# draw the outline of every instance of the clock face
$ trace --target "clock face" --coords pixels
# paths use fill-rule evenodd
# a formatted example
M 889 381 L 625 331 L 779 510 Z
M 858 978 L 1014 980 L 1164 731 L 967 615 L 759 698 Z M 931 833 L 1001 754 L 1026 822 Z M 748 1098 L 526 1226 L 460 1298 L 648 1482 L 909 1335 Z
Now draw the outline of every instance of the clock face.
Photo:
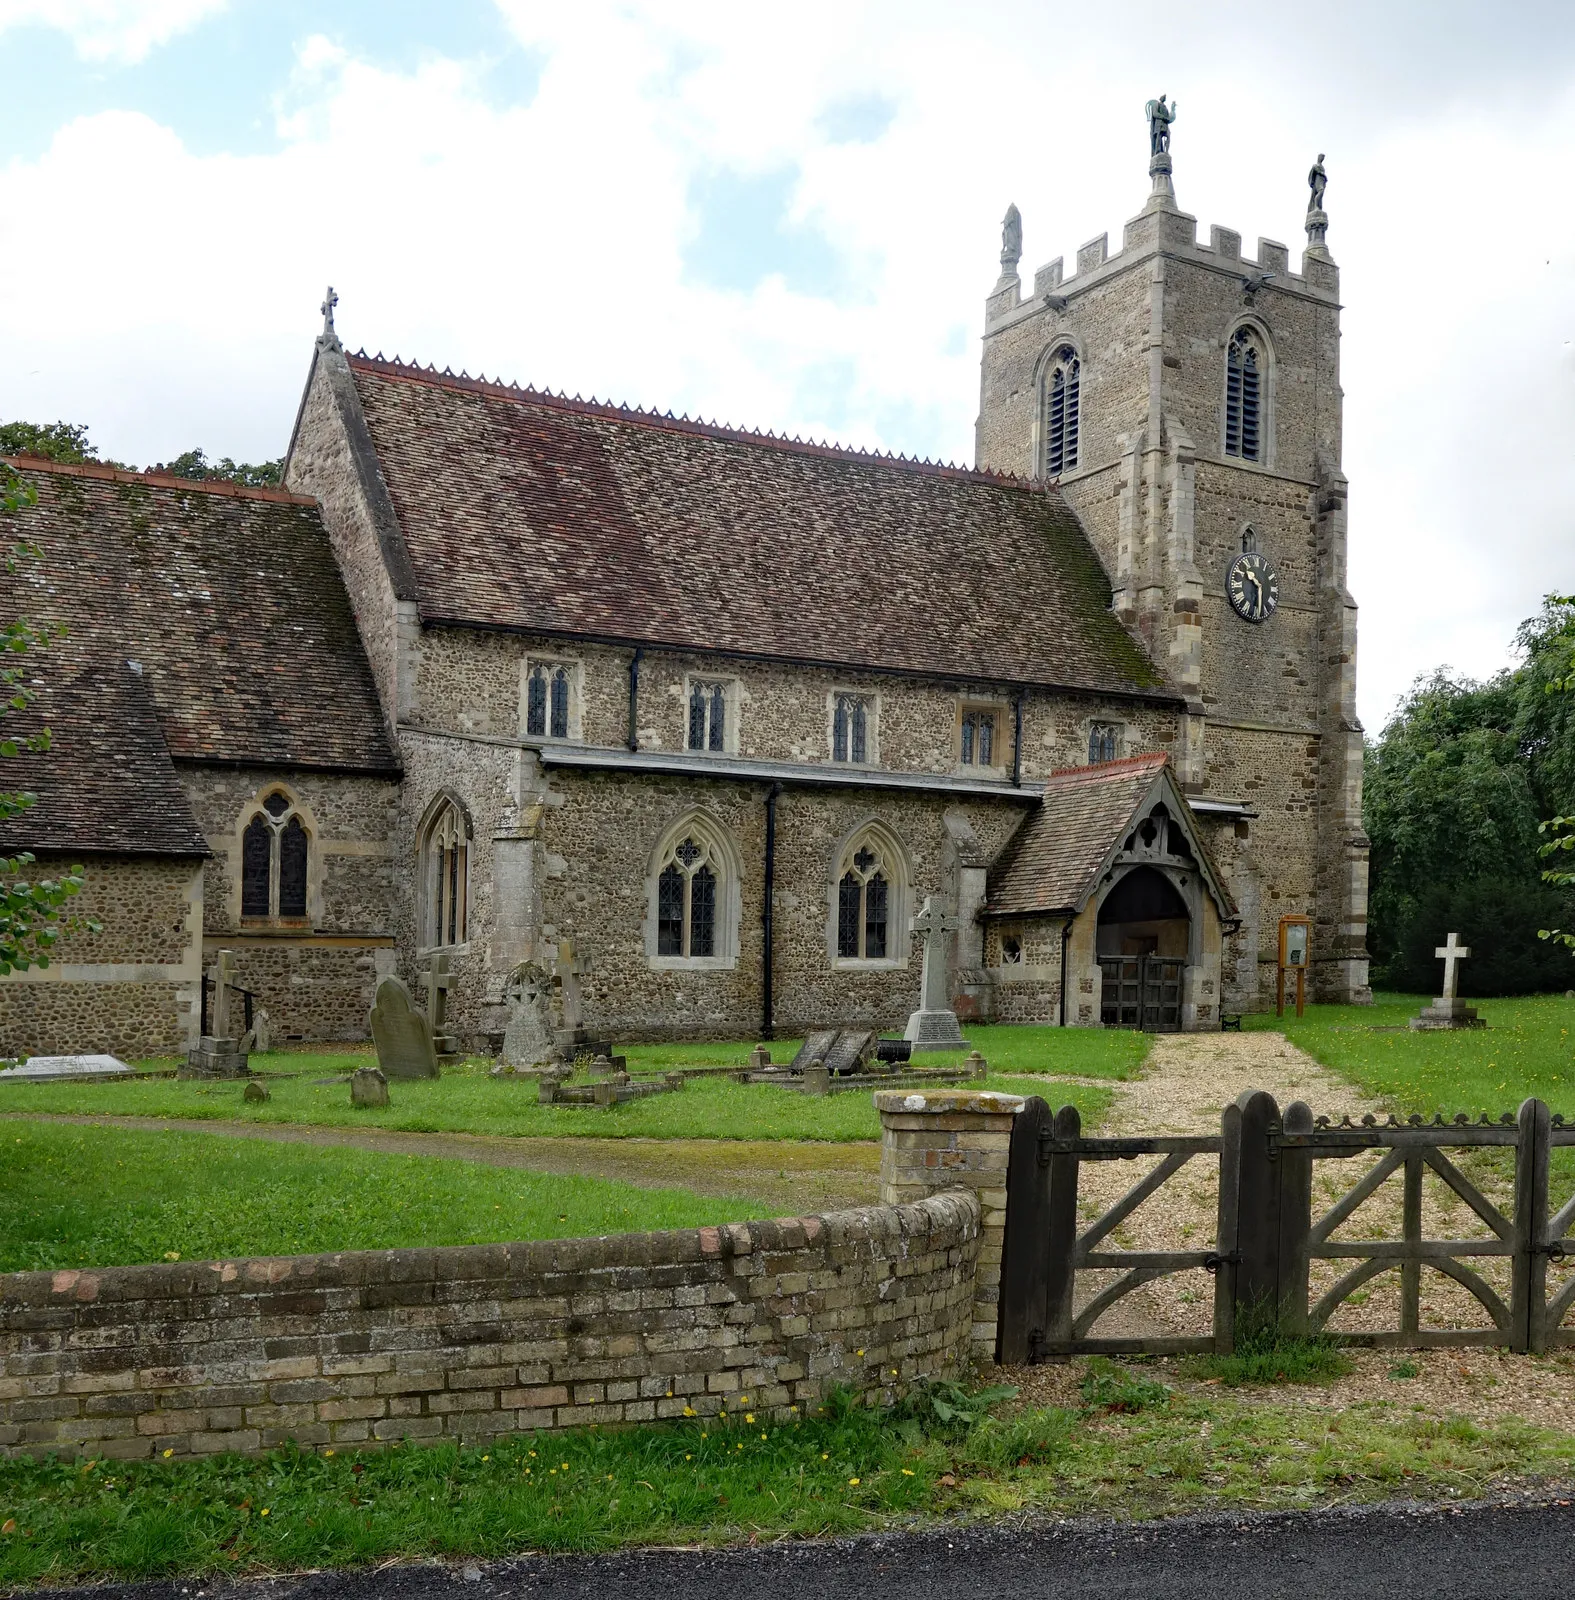
M 1264 556 L 1254 553 L 1237 556 L 1228 570 L 1226 584 L 1228 599 L 1237 614 L 1250 623 L 1260 624 L 1266 621 L 1276 608 L 1278 599 L 1278 579 L 1273 566 Z

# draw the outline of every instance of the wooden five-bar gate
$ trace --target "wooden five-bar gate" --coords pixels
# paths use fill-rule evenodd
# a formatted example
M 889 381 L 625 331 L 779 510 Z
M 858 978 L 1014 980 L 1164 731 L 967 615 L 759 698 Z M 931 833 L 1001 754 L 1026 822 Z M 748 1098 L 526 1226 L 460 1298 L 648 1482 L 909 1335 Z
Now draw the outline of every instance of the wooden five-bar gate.
M 1548 1262 L 1574 1254 L 1575 1195 L 1549 1210 L 1549 1152 L 1575 1145 L 1575 1129 L 1535 1098 L 1499 1118 L 1317 1120 L 1300 1101 L 1281 1112 L 1272 1095 L 1249 1091 L 1224 1111 L 1218 1136 L 1084 1137 L 1075 1107 L 1052 1114 L 1044 1100 L 1031 1097 L 1016 1119 L 1011 1144 L 997 1354 L 1003 1364 L 1039 1361 L 1077 1354 L 1231 1352 L 1246 1319 L 1291 1335 L 1321 1332 L 1340 1304 L 1376 1274 L 1399 1267 L 1399 1326 L 1344 1335 L 1350 1342 L 1414 1348 L 1492 1344 L 1526 1352 L 1575 1343 L 1575 1330 L 1561 1325 L 1575 1300 L 1575 1278 L 1549 1292 Z M 1190 1163 L 1202 1160 L 1218 1166 L 1216 1241 L 1210 1249 L 1117 1249 L 1112 1236 Z M 1201 1267 L 1215 1277 L 1210 1331 L 1206 1335 L 1100 1337 L 1097 1323 L 1122 1298 L 1153 1280 Z M 1420 1326 L 1422 1267 L 1434 1268 L 1467 1290 L 1486 1311 L 1491 1327 L 1431 1328 Z M 1098 1217 L 1085 1222 L 1079 1210 L 1079 1179 L 1085 1163 L 1159 1158 L 1147 1174 Z M 1431 1170 L 1487 1228 L 1483 1237 L 1427 1239 L 1423 1230 L 1423 1178 Z M 1337 1230 L 1397 1172 L 1404 1182 L 1400 1238 L 1337 1239 Z M 1514 1156 L 1513 1200 L 1508 1211 L 1493 1203 L 1445 1151 L 1502 1148 Z M 1313 1165 L 1382 1151 L 1376 1163 L 1323 1214 L 1313 1217 Z M 1314 1261 L 1351 1263 L 1314 1303 L 1309 1289 Z M 1510 1290 L 1508 1301 L 1471 1264 L 1508 1258 Z M 1079 1274 L 1112 1271 L 1120 1275 L 1091 1294 L 1078 1295 Z

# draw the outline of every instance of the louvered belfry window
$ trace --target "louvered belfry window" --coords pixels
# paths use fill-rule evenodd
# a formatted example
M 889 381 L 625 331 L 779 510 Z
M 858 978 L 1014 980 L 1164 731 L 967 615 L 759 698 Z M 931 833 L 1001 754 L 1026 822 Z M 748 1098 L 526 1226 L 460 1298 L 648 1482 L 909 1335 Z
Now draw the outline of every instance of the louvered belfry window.
M 1225 431 L 1225 450 L 1227 455 L 1253 461 L 1261 461 L 1261 408 L 1263 362 L 1256 338 L 1250 329 L 1241 329 L 1233 336 L 1228 350 Z
M 1044 388 L 1045 477 L 1054 478 L 1077 467 L 1079 453 L 1080 393 L 1080 363 L 1075 353 L 1068 347 L 1056 353 L 1047 373 Z

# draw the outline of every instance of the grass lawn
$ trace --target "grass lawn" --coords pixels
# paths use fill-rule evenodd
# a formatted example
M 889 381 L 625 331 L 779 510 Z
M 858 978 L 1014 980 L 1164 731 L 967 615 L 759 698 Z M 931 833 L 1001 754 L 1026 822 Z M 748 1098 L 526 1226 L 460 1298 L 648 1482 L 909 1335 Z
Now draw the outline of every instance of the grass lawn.
M 1305 1507 L 1329 1500 L 1474 1497 L 1507 1482 L 1567 1473 L 1575 1459 L 1575 1436 L 1509 1419 L 1490 1426 L 1419 1414 L 1398 1403 L 1367 1403 L 1336 1412 L 1295 1404 L 1291 1396 L 1255 1403 L 1239 1394 L 1171 1395 L 1164 1384 L 1089 1373 L 1082 1403 L 947 1427 L 920 1406 L 899 1414 L 844 1410 L 786 1427 L 755 1421 L 746 1410 L 724 1422 L 511 1437 L 479 1449 L 397 1447 L 383 1454 L 319 1456 L 283 1451 L 255 1461 L 230 1456 L 195 1462 L 0 1461 L 0 1581 L 11 1584 L 117 1577 L 275 1572 L 415 1558 L 472 1556 L 855 1533 L 1003 1513 L 1154 1515 L 1189 1510 Z
M 1472 1001 L 1489 1026 L 1483 1030 L 1411 1033 L 1405 1024 L 1427 1001 L 1426 997 L 1381 994 L 1367 1007 L 1309 1006 L 1303 1019 L 1262 1014 L 1246 1017 L 1244 1028 L 1279 1030 L 1315 1058 L 1403 1114 L 1465 1111 L 1473 1116 L 1513 1111 L 1526 1096 L 1538 1096 L 1568 1117 L 1575 1114 L 1575 1001 L 1558 996 Z
M 352 1110 L 344 1081 L 319 1081 L 324 1074 L 345 1072 L 362 1058 L 341 1052 L 335 1055 L 286 1053 L 252 1059 L 258 1070 L 296 1072 L 300 1077 L 271 1079 L 268 1103 L 245 1103 L 240 1082 L 152 1078 L 96 1084 L 0 1084 L 0 1112 L 45 1112 L 375 1127 L 427 1132 L 464 1132 L 509 1136 L 584 1136 L 613 1138 L 861 1141 L 879 1138 L 879 1120 L 868 1092 L 809 1098 L 770 1085 L 740 1085 L 725 1077 L 690 1080 L 681 1092 L 649 1097 L 611 1109 L 539 1105 L 534 1084 L 489 1077 L 485 1064 L 449 1069 L 440 1079 L 392 1082 L 390 1107 L 376 1110 Z M 1055 1097 L 1076 1103 L 1087 1125 L 1099 1121 L 1112 1096 L 1103 1088 L 1067 1085 Z M 1138 1035 L 1094 1035 L 1123 1041 L 1120 1047 L 1088 1056 L 1109 1066 L 1133 1062 L 1147 1043 Z M 1011 1093 L 1044 1093 L 1044 1083 L 992 1072 L 984 1087 Z M 1053 1070 L 1040 1059 L 1038 1070 Z
M 143 1263 L 175 1258 L 194 1259 L 514 1241 L 690 1227 L 769 1214 L 750 1199 L 707 1198 L 682 1189 L 652 1189 L 596 1178 L 545 1174 L 446 1159 L 260 1143 L 188 1133 L 13 1122 L 0 1127 L 0 1271 Z

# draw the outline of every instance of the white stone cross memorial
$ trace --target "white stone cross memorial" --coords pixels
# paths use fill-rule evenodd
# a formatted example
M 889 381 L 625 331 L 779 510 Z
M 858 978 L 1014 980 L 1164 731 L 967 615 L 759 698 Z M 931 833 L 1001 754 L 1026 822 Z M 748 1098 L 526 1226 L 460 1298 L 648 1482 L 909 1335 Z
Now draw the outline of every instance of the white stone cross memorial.
M 211 971 L 213 991 L 209 1015 L 208 1036 L 217 1039 L 227 1039 L 232 1037 L 230 1021 L 230 992 L 235 983 L 236 971 L 234 953 L 226 949 L 218 952 Z
M 967 1048 L 956 1017 L 949 1004 L 948 943 L 950 936 L 961 926 L 958 918 L 926 897 L 920 912 L 910 920 L 910 931 L 922 935 L 924 940 L 922 964 L 920 1008 L 910 1015 L 905 1034 L 912 1046 L 912 1053 Z
M 1435 956 L 1443 960 L 1445 964 L 1442 998 L 1447 1001 L 1455 999 L 1457 991 L 1457 964 L 1471 955 L 1470 948 L 1459 945 L 1457 934 L 1452 930 L 1447 936 L 1445 945 L 1435 948 Z

